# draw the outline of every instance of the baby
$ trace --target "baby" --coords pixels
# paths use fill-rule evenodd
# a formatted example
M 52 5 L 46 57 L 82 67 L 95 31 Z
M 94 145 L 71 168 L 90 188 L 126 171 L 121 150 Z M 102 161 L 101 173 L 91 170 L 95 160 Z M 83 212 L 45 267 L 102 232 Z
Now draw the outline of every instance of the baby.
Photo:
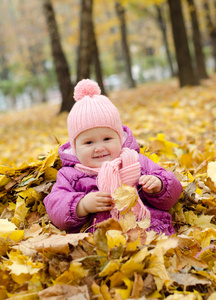
M 114 207 L 112 195 L 116 188 L 124 184 L 135 187 L 139 196 L 137 203 L 132 209 L 138 222 L 144 218 L 151 218 L 151 225 L 150 229 L 170 235 L 175 232 L 171 222 L 171 217 L 168 211 L 177 201 L 182 191 L 182 186 L 173 173 L 167 171 L 143 155 L 139 154 L 139 147 L 129 128 L 121 123 L 119 112 L 107 97 L 103 96 L 97 83 L 86 78 L 78 83 L 73 94 L 76 102 L 68 116 L 68 125 L 69 141 L 58 149 L 63 166 L 58 172 L 57 179 L 50 194 L 43 200 L 48 214 L 53 224 L 61 229 L 71 233 L 76 233 L 86 229 L 92 232 L 95 224 L 111 217 L 116 219 L 120 218 L 118 212 Z

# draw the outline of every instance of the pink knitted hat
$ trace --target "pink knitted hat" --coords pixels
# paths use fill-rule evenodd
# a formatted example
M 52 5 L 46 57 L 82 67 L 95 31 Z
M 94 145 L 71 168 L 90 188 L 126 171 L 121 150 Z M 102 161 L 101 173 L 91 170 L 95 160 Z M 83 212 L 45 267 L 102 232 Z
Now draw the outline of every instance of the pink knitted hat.
M 77 101 L 72 108 L 68 116 L 67 123 L 68 126 L 69 140 L 72 148 L 75 150 L 75 140 L 78 135 L 84 131 L 92 128 L 101 127 L 107 127 L 112 129 L 117 132 L 122 143 L 123 132 L 122 125 L 119 113 L 117 109 L 108 98 L 103 95 L 101 95 L 101 91 L 97 83 L 91 80 L 87 79 L 83 79 L 75 86 L 74 95 L 74 99 Z

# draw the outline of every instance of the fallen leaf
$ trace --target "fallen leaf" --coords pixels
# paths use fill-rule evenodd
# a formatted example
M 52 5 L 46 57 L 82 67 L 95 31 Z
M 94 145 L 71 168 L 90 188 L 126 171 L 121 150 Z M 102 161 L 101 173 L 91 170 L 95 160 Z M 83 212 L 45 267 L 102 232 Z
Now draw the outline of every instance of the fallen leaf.
M 111 275 L 115 272 L 119 270 L 120 266 L 120 261 L 117 260 L 113 261 L 112 260 L 108 262 L 108 263 L 99 274 L 100 277 L 110 276 Z
M 194 275 L 195 274 L 187 274 L 174 273 L 170 273 L 170 275 L 173 281 L 186 288 L 189 286 L 195 286 L 199 284 L 205 285 L 210 283 L 210 282 L 207 278 Z
M 43 263 L 35 262 L 34 262 L 27 256 L 26 256 L 14 251 L 15 252 L 10 252 L 9 256 L 9 260 L 4 262 L 3 265 L 6 270 L 9 270 L 14 281 L 18 283 L 18 284 L 22 284 L 31 279 L 32 275 L 39 272 L 43 267 Z
M 138 198 L 138 196 L 136 193 L 135 187 L 134 189 L 133 187 L 123 184 L 122 185 L 122 186 L 116 189 L 112 196 L 113 200 L 114 198 L 115 205 L 114 207 L 118 210 L 122 212 L 127 213 L 130 209 L 136 205 L 136 202 Z
M 66 284 L 79 285 L 82 279 L 88 275 L 88 271 L 83 268 L 81 263 L 74 261 L 74 262 L 72 261 L 68 270 L 67 270 L 54 280 L 54 284 Z
M 9 237 L 11 240 L 15 241 L 19 241 L 23 238 L 24 234 L 24 231 L 22 230 L 18 230 L 15 224 L 11 222 L 6 219 L 0 219 L 0 237 L 4 237 L 5 238 Z
M 77 246 L 79 241 L 88 237 L 90 235 L 87 233 L 80 233 L 76 234 L 58 235 L 53 235 L 38 242 L 33 243 L 32 241 L 31 245 L 32 247 L 41 252 L 45 251 L 55 253 L 64 253 L 66 254 L 70 252 L 70 245 Z
M 56 284 L 56 285 L 49 287 L 38 293 L 39 299 L 44 300 L 65 300 L 63 299 L 72 300 L 90 300 L 90 297 L 88 291 L 87 286 L 72 286 L 64 284 Z
M 212 161 L 208 163 L 207 170 L 207 176 L 211 179 L 214 184 L 214 185 L 216 189 L 216 161 Z
M 195 219 L 194 224 L 202 228 L 203 229 L 209 228 L 213 228 L 216 229 L 216 225 L 215 225 L 211 223 L 211 220 L 213 217 L 214 216 L 202 215 L 200 217 L 196 218 L 196 221 Z
M 112 248 L 116 247 L 114 246 L 119 246 L 121 243 L 124 247 L 126 243 L 126 238 L 123 236 L 121 231 L 115 230 L 108 230 L 106 233 L 108 249 L 109 251 Z

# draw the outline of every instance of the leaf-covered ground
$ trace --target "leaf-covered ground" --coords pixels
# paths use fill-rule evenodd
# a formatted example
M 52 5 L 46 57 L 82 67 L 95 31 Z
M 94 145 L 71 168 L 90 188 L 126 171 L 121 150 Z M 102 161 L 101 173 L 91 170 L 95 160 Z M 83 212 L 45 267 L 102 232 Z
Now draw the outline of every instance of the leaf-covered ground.
M 216 75 L 196 87 L 187 87 L 180 90 L 176 80 L 167 83 L 147 84 L 131 90 L 112 93 L 110 97 L 119 109 L 124 124 L 129 125 L 141 147 L 141 152 L 168 170 L 172 170 L 181 182 L 184 190 L 178 202 L 171 210 L 176 235 L 169 237 L 162 235 L 156 235 L 153 231 L 147 232 L 148 222 L 137 223 L 132 221 L 130 213 L 127 221 L 118 223 L 112 220 L 102 223 L 94 234 L 81 233 L 76 235 L 70 235 L 60 231 L 51 224 L 43 205 L 43 199 L 50 190 L 56 178 L 56 174 L 61 165 L 58 155 L 58 144 L 67 141 L 66 114 L 56 115 L 58 106 L 44 104 L 24 111 L 1 114 L 0 141 L 0 256 L 0 299 L 95 299 L 100 300 L 143 299 L 199 299 L 216 300 L 216 114 Z

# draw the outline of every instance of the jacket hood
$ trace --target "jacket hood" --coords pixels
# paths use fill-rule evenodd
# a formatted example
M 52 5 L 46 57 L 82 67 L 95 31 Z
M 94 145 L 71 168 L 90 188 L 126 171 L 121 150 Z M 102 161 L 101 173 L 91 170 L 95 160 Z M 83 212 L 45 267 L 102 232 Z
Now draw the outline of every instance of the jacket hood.
M 80 163 L 73 150 L 70 145 L 70 143 L 69 141 L 59 147 L 59 155 L 63 166 L 73 166 L 78 163 Z M 125 125 L 123 125 L 123 143 L 122 148 L 126 147 L 136 150 L 139 154 L 140 148 L 139 150 L 139 146 L 134 137 L 130 128 Z

